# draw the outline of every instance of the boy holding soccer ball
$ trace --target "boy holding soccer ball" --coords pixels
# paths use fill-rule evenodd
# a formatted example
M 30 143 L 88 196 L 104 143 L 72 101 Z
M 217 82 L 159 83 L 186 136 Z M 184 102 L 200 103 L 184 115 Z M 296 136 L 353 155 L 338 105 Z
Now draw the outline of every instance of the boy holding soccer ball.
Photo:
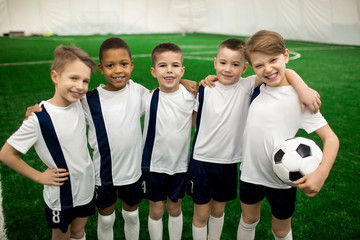
M 307 196 L 312 197 L 319 192 L 328 176 L 336 157 L 339 146 L 339 140 L 319 111 L 313 115 L 307 108 L 302 115 L 297 94 L 285 74 L 287 64 L 289 60 L 289 52 L 286 48 L 282 36 L 275 32 L 263 30 L 254 34 L 246 43 L 246 57 L 250 65 L 254 70 L 258 79 L 264 83 L 260 88 L 260 93 L 252 102 L 250 106 L 243 139 L 244 147 L 244 158 L 241 166 L 240 189 L 240 196 L 242 212 L 238 230 L 238 239 L 255 239 L 255 228 L 260 218 L 260 209 L 263 198 L 266 197 L 270 204 L 273 217 L 272 224 L 272 229 L 275 239 L 292 239 L 291 220 L 295 207 L 296 189 L 285 184 L 276 176 L 272 169 L 272 155 L 274 150 L 281 141 L 294 137 L 300 127 L 310 133 L 314 131 L 319 135 L 323 142 L 323 158 L 319 167 L 312 173 L 305 176 L 294 182 Z
M 245 78 L 241 77 L 246 71 L 248 65 L 245 59 L 244 43 L 241 39 L 231 38 L 225 40 L 219 45 L 217 55 L 214 59 L 214 66 L 217 74 L 204 80 L 209 87 L 200 87 L 199 89 L 196 109 L 197 113 L 196 131 L 193 143 L 193 151 L 189 166 L 189 185 L 187 191 L 194 201 L 193 234 L 193 239 L 220 239 L 225 218 L 224 211 L 227 202 L 237 198 L 237 187 L 238 177 L 237 172 L 238 164 L 242 159 L 242 137 L 250 102 L 250 96 L 254 89 L 260 82 L 255 75 Z M 299 91 L 304 93 L 304 99 L 309 99 L 308 103 L 315 106 L 317 101 L 317 93 L 307 87 L 299 76 L 291 69 L 285 72 Z M 219 80 L 214 83 L 215 87 L 209 88 L 213 84 L 207 80 Z

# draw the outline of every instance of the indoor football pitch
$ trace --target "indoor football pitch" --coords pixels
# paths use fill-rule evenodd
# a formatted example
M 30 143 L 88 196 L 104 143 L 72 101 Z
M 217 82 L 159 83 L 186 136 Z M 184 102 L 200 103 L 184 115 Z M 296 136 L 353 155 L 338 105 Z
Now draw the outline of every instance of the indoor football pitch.
M 360 47 L 293 41 L 285 41 L 291 53 L 291 60 L 287 67 L 295 70 L 309 86 L 320 92 L 322 103 L 321 112 L 340 139 L 340 149 L 335 164 L 321 192 L 313 198 L 309 198 L 301 191 L 297 192 L 296 210 L 292 222 L 293 239 L 360 239 L 360 106 Z M 97 63 L 100 44 L 107 38 L 113 35 L 95 35 L 91 36 L 63 36 L 41 37 L 36 36 L 14 37 L 0 37 L 0 144 L 3 145 L 8 137 L 21 126 L 27 107 L 52 97 L 54 89 L 49 70 L 53 56 L 53 50 L 60 44 L 77 46 L 85 50 Z M 195 34 L 154 34 L 120 35 L 130 46 L 135 66 L 131 79 L 152 90 L 158 86 L 156 79 L 150 75 L 152 49 L 161 42 L 173 42 L 179 45 L 184 53 L 185 79 L 198 81 L 215 72 L 213 62 L 219 43 L 227 38 L 236 37 L 246 40 L 246 37 L 236 36 L 193 33 Z M 0 162 L 0 172 L 3 219 L 6 234 L 8 240 L 29 239 L 51 239 L 51 231 L 46 224 L 42 194 L 42 186 L 22 176 Z M 241 212 L 239 198 L 227 203 L 222 239 L 235 240 Z M 273 239 L 271 228 L 271 215 L 269 206 L 266 199 L 262 206 L 261 220 L 256 229 L 256 239 Z M 184 218 L 183 239 L 191 239 L 193 207 L 191 198 L 187 195 L 183 201 L 183 214 Z M 150 239 L 147 229 L 148 203 L 145 199 L 140 206 L 140 239 Z M 115 239 L 124 239 L 123 222 L 121 215 L 121 204 L 118 200 L 114 229 Z M 39 170 L 43 171 L 45 167 L 32 148 L 27 154 L 21 156 L 27 163 Z M 97 215 L 90 216 L 86 229 L 87 239 L 96 239 Z M 97 70 L 92 76 L 89 90 L 106 81 Z M 298 135 L 314 139 L 318 145 L 322 146 L 320 138 L 314 133 L 310 135 L 301 130 Z M 163 217 L 164 239 L 168 239 L 167 222 L 167 212 Z M 250 66 L 244 76 L 255 74 Z

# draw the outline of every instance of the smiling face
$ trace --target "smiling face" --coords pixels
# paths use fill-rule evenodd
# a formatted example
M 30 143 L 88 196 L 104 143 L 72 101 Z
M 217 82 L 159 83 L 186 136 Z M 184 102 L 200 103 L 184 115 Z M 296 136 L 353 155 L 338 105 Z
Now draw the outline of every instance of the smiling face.
M 54 70 L 51 71 L 51 77 L 53 82 L 55 86 L 55 93 L 53 97 L 49 102 L 57 106 L 64 107 L 68 106 L 73 103 L 80 99 L 87 92 L 91 74 L 91 69 L 80 60 L 77 59 L 73 61 L 66 64 L 61 72 L 58 72 Z
M 234 83 L 238 81 L 243 73 L 245 73 L 247 66 L 240 51 L 230 49 L 226 47 L 222 47 L 218 52 L 217 56 L 214 60 L 214 65 L 219 82 L 225 85 L 229 85 Z
M 113 48 L 106 50 L 102 53 L 102 57 L 101 62 L 98 66 L 101 73 L 105 78 L 108 84 L 103 88 L 110 91 L 117 91 L 123 89 L 126 85 L 131 76 L 131 74 L 134 68 L 134 64 L 129 55 L 128 50 L 121 48 Z
M 260 52 L 252 52 L 249 56 L 251 60 L 252 66 L 258 78 L 269 86 L 272 87 L 286 86 L 289 85 L 285 73 L 286 69 L 286 65 L 289 60 L 289 52 L 286 48 L 285 54 L 277 54 L 271 55 Z
M 179 83 L 184 73 L 185 69 L 182 64 L 182 57 L 181 53 L 170 51 L 167 51 L 157 54 L 155 64 L 151 69 L 151 73 L 153 77 L 157 78 L 161 91 L 167 93 L 176 92 L 179 88 Z

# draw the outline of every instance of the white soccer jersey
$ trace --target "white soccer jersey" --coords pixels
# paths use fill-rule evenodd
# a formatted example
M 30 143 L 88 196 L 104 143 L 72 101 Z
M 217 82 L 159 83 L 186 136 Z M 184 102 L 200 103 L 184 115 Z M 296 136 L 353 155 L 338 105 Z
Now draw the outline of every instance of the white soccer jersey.
M 144 130 L 144 145 L 143 170 L 146 171 L 164 173 L 172 175 L 176 173 L 187 172 L 189 159 L 189 149 L 191 136 L 192 118 L 192 114 L 194 109 L 195 101 L 193 94 L 188 92 L 181 84 L 179 90 L 172 93 L 166 93 L 162 92 L 158 89 L 144 98 L 145 115 Z M 155 98 L 158 93 L 158 99 Z
M 247 78 L 242 78 L 237 82 L 231 85 L 224 85 L 215 81 L 216 86 L 212 88 L 205 87 L 201 113 L 197 110 L 200 115 L 200 123 L 197 123 L 197 130 L 193 155 L 194 160 L 214 163 L 229 164 L 240 162 L 242 159 L 242 137 L 249 107 L 251 94 L 255 85 L 255 75 Z M 199 94 L 197 104 L 199 109 Z
M 244 134 L 244 159 L 241 168 L 241 180 L 251 183 L 258 184 L 274 188 L 289 188 L 289 186 L 283 183 L 274 173 L 272 167 L 272 155 L 274 150 L 281 141 L 294 137 L 300 127 L 310 133 L 328 124 L 320 112 L 313 114 L 307 109 L 302 115 L 300 105 L 296 91 L 292 86 L 278 87 L 270 87 L 263 84 L 260 89 L 260 93 L 251 104 L 250 107 Z
M 66 168 L 69 173 L 69 180 L 65 181 L 63 186 L 56 186 L 44 185 L 43 198 L 50 209 L 55 210 L 62 210 L 84 205 L 88 203 L 93 199 L 95 186 L 94 169 L 87 147 L 86 130 L 86 124 L 82 107 L 79 101 L 76 102 L 67 107 L 57 107 L 43 100 L 40 105 L 44 109 L 23 122 L 21 127 L 6 141 L 18 151 L 24 154 L 33 146 L 41 160 L 50 168 Z
M 97 186 L 108 186 L 110 185 L 119 186 L 131 184 L 135 182 L 140 178 L 141 174 L 142 144 L 142 132 L 140 119 L 142 115 L 142 97 L 150 92 L 146 88 L 130 80 L 128 84 L 122 89 L 118 91 L 108 91 L 104 89 L 102 85 L 92 91 L 87 93 L 82 102 L 85 113 L 86 119 L 89 125 L 89 130 L 88 134 L 89 144 L 93 150 L 93 160 L 95 168 Z

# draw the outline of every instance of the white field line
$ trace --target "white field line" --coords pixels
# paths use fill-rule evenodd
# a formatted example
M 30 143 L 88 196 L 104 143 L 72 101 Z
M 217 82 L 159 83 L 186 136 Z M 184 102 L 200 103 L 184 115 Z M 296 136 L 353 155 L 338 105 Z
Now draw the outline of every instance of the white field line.
M 125 36 L 121 36 L 121 39 L 126 40 L 137 39 L 141 38 L 142 39 L 152 39 L 150 40 L 159 39 L 172 39 L 183 38 L 187 35 L 185 34 L 179 34 L 165 35 L 160 34 L 153 36 L 154 35 L 149 36 L 145 35 L 146 36 L 136 36 L 138 35 L 133 36 L 129 35 L 130 36 L 123 35 Z M 42 41 L 46 40 L 51 41 L 67 41 L 74 42 L 78 40 L 78 38 L 77 37 L 69 36 L 64 36 L 60 37 L 54 36 L 46 38 L 42 37 L 34 37 L 28 38 L 27 36 L 21 37 L 11 37 L 18 40 L 31 41 L 41 40 Z M 92 37 L 87 40 L 90 41 L 102 41 L 106 39 L 108 37 L 104 36 L 105 37 L 98 36 L 100 37 Z
M 7 240 L 7 238 L 5 228 L 5 223 L 3 214 L 2 205 L 2 193 L 1 180 L 0 183 L 0 239 L 3 240 Z
M 300 51 L 325 51 L 343 49 L 355 49 L 355 47 L 338 46 L 330 47 L 332 46 L 328 47 L 301 47 L 292 49 L 291 48 L 290 53 L 295 56 L 290 56 L 290 60 L 294 60 L 300 58 L 301 56 Z M 203 51 L 199 50 L 201 51 L 185 52 L 184 53 L 184 57 L 185 59 L 189 59 L 209 61 L 213 61 L 213 57 L 191 56 L 192 55 L 213 54 L 215 55 L 217 51 L 215 50 Z M 45 60 L 43 61 L 38 61 L 22 62 L 4 63 L 0 63 L 0 67 L 9 66 L 33 65 L 42 64 L 51 64 L 53 60 Z M 151 57 L 151 54 L 135 54 L 131 57 L 136 58 L 144 58 Z M 195 49 L 195 45 L 187 45 L 189 46 L 184 45 L 186 46 L 180 46 L 184 49 Z M 199 49 L 208 47 L 210 46 L 200 45 L 198 47 Z M 98 60 L 98 57 L 92 57 L 93 60 Z

